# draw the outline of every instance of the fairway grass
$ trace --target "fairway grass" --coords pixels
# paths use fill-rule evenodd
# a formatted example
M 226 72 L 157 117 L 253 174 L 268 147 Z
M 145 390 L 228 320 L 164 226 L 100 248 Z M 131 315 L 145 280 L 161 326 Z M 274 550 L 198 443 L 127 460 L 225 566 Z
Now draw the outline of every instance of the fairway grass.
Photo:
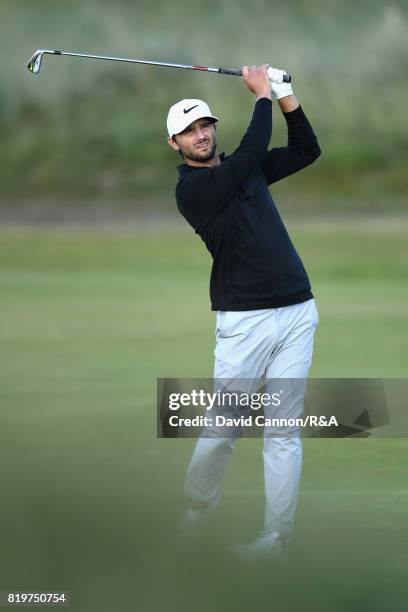
M 230 543 L 252 539 L 262 525 L 263 504 L 261 440 L 242 439 L 226 476 L 223 499 L 197 551 L 183 549 L 173 531 L 183 505 L 182 488 L 183 475 L 194 441 L 156 439 L 156 377 L 211 377 L 215 314 L 209 311 L 208 283 L 211 260 L 202 242 L 187 229 L 139 228 L 118 229 L 3 229 L 0 234 L 1 369 L 0 374 L 0 465 L 2 488 L 0 511 L 0 589 L 70 590 L 72 610 L 84 612 L 122 610 L 164 611 L 169 612 L 261 609 L 322 611 L 407 609 L 408 532 L 407 439 L 304 440 L 304 466 L 296 527 L 289 565 L 284 568 L 266 566 L 241 567 L 227 553 Z M 407 373 L 408 319 L 408 221 L 288 223 L 288 229 L 310 275 L 320 315 L 311 375 L 317 377 L 405 377 Z

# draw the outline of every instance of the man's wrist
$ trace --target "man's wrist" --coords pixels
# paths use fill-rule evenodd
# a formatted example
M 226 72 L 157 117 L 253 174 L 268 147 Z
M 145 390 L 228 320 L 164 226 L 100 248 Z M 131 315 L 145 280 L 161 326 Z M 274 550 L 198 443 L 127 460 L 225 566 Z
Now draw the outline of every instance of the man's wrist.
M 271 92 L 266 91 L 264 92 L 263 92 L 256 94 L 256 101 L 257 101 L 262 98 L 266 98 L 270 100 L 272 99 Z
M 282 112 L 291 112 L 295 110 L 300 106 L 299 102 L 293 94 L 288 96 L 283 97 L 278 100 Z

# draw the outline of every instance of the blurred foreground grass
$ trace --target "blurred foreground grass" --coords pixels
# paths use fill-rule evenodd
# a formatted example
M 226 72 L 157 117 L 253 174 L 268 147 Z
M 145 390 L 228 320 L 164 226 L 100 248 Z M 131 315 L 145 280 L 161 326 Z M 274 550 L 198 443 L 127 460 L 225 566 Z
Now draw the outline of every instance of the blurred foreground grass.
M 405 610 L 407 597 L 408 533 L 406 463 L 406 439 L 305 440 L 305 463 L 292 557 L 288 568 L 241 567 L 225 552 L 230 542 L 250 540 L 262 524 L 263 498 L 260 440 L 242 440 L 226 478 L 223 502 L 198 550 L 182 551 L 173 531 L 182 507 L 182 478 L 194 441 L 155 439 L 155 379 L 160 376 L 211 377 L 214 314 L 209 311 L 207 288 L 210 261 L 201 242 L 186 229 L 131 229 L 123 230 L 2 230 L 0 244 L 1 319 L 0 436 L 2 499 L 0 510 L 0 589 L 70 589 L 74 611 L 149 610 L 243 610 L 272 606 L 278 610 Z M 310 274 L 321 316 L 312 371 L 313 376 L 406 377 L 408 361 L 407 220 L 347 224 L 320 222 L 287 225 Z

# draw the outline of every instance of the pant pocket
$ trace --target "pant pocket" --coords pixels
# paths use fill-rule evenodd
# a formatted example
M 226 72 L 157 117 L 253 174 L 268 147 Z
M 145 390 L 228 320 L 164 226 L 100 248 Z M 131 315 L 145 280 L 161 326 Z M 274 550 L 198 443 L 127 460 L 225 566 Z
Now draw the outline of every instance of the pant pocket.
M 216 339 L 218 339 L 222 331 L 224 319 L 226 314 L 225 311 L 217 311 L 216 316 L 216 322 L 215 335 Z
M 317 327 L 319 323 L 320 319 L 319 312 L 317 308 L 317 306 L 314 299 L 312 300 L 313 304 L 313 323 L 315 327 Z

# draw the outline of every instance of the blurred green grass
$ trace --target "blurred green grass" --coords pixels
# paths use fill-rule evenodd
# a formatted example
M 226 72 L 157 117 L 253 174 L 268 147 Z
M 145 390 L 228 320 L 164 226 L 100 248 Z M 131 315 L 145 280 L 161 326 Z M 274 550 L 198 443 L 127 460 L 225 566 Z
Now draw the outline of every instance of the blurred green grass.
M 278 194 L 284 193 L 289 206 L 295 208 L 307 201 L 308 207 L 339 210 L 345 208 L 406 210 L 408 133 L 405 112 L 408 85 L 402 77 L 408 67 L 408 23 L 407 4 L 402 0 L 363 0 L 341 3 L 330 0 L 296 0 L 283 4 L 274 0 L 254 0 L 249 11 L 245 0 L 189 2 L 188 12 L 182 5 L 121 0 L 114 4 L 101 0 L 73 1 L 68 4 L 39 0 L 32 4 L 24 0 L 2 1 L 0 5 L 2 24 L 2 41 L 0 95 L 0 168 L 1 202 L 13 201 L 15 207 L 23 197 L 55 197 L 56 204 L 72 197 L 97 197 L 113 203 L 118 199 L 146 199 L 166 209 L 173 201 L 174 166 L 179 162 L 165 142 L 165 120 L 169 106 L 181 97 L 204 97 L 221 119 L 218 132 L 220 150 L 232 151 L 249 121 L 253 100 L 238 79 L 216 75 L 68 58 L 46 57 L 41 75 L 35 78 L 24 68 L 34 49 L 44 47 L 180 62 L 233 66 L 268 61 L 293 73 L 295 90 L 317 134 L 324 153 L 315 166 L 276 187 Z M 285 142 L 284 123 L 276 106 L 273 145 Z
M 292 557 L 288 568 L 240 567 L 225 553 L 230 542 L 250 540 L 262 524 L 263 498 L 260 440 L 242 440 L 226 477 L 223 502 L 197 552 L 182 550 L 173 532 L 183 504 L 182 482 L 193 440 L 156 440 L 155 377 L 211 377 L 214 315 L 209 311 L 208 280 L 210 261 L 203 245 L 187 230 L 137 228 L 116 230 L 56 230 L 2 229 L 0 244 L 1 367 L 0 376 L 0 470 L 3 496 L 0 508 L 0 588 L 65 589 L 72 591 L 72 610 L 101 611 L 116 609 L 171 610 L 243 610 L 274 605 L 276 609 L 322 611 L 405 609 L 407 558 L 406 439 L 306 440 L 304 469 Z M 288 228 L 311 276 L 321 318 L 317 335 L 312 375 L 316 377 L 406 377 L 407 368 L 407 220 L 383 220 L 348 223 L 288 222 Z

